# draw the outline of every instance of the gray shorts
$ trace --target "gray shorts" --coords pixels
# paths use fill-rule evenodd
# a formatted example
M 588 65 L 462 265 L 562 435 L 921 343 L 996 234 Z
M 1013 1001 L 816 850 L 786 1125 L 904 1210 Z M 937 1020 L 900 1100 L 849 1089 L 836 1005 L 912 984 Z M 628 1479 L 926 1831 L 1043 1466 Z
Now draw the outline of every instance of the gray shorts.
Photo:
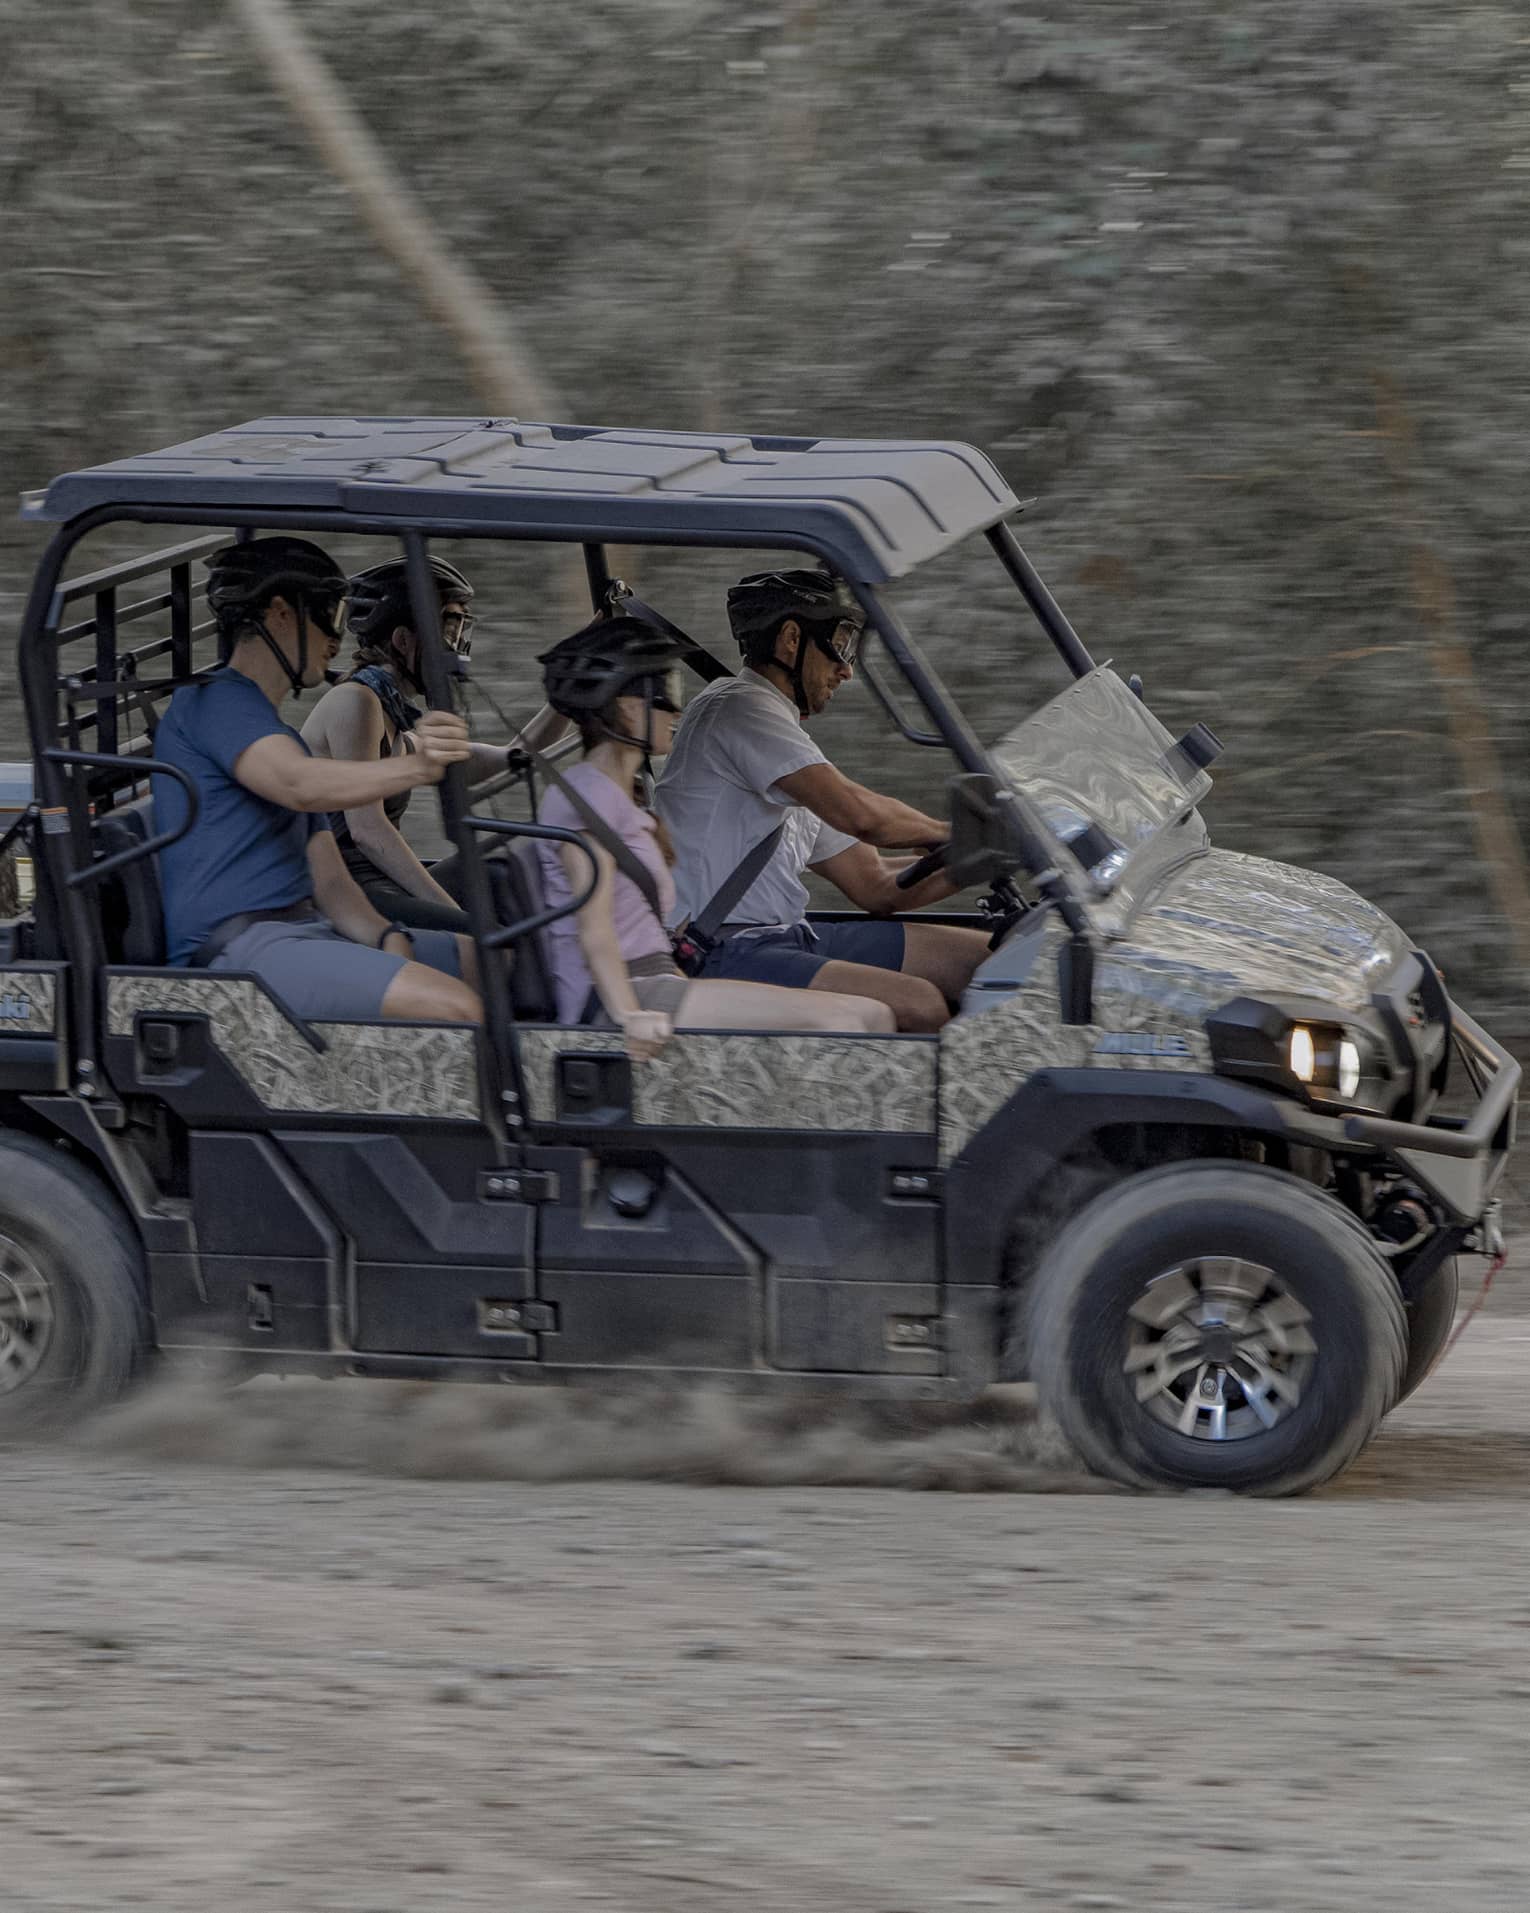
M 676 970 L 652 976 L 633 976 L 630 981 L 640 1009 L 663 1012 L 673 1018 L 678 1014 L 691 980 Z
M 231 940 L 209 966 L 209 970 L 252 973 L 295 1015 L 307 1021 L 357 1021 L 381 1018 L 384 995 L 407 959 L 346 939 L 323 919 L 296 922 L 271 921 L 255 924 Z M 456 937 L 445 931 L 413 930 L 415 960 L 459 978 L 462 974 Z
M 675 1019 L 691 982 L 668 955 L 657 954 L 628 960 L 629 980 L 640 1009 L 661 1012 Z M 614 1027 L 601 1005 L 597 994 L 592 990 L 584 1020 L 593 1027 L 606 1028 Z

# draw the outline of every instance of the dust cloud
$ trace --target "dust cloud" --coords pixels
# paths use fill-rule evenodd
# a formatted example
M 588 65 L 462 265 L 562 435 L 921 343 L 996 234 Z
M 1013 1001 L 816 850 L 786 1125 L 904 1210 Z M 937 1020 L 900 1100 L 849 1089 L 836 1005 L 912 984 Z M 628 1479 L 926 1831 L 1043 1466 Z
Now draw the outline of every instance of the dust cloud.
M 169 1372 L 94 1421 L 75 1438 L 87 1451 L 142 1460 L 248 1470 L 319 1469 L 400 1479 L 507 1480 L 538 1482 L 648 1479 L 717 1487 L 813 1485 L 955 1492 L 1100 1492 L 1022 1390 L 997 1391 L 974 1404 L 851 1403 L 819 1396 L 761 1399 L 713 1382 L 668 1385 L 618 1378 L 607 1385 L 509 1386 L 260 1378 L 236 1389 L 226 1377 Z

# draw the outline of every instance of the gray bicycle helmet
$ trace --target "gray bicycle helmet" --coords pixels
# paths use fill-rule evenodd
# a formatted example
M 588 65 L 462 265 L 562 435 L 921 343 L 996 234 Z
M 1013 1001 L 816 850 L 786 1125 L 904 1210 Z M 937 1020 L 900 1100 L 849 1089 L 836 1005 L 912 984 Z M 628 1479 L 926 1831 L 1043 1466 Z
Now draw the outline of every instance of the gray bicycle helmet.
M 414 618 L 409 592 L 407 560 L 393 558 L 354 575 L 349 582 L 350 595 L 348 629 L 365 647 L 385 647 L 395 627 L 413 628 Z M 430 556 L 428 568 L 441 604 L 454 602 L 466 605 L 474 599 L 474 588 L 460 571 L 440 557 Z M 445 636 L 449 647 L 465 658 L 470 654 L 471 619 L 465 618 L 459 634 Z

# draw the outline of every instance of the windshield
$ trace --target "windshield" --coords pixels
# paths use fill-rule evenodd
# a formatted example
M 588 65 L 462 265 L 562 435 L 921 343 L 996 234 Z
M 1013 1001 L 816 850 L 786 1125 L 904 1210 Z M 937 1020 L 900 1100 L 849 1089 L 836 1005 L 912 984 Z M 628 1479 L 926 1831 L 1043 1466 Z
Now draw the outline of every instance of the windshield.
M 1109 666 L 1095 669 L 1003 736 L 989 751 L 996 769 L 1030 800 L 1057 837 L 1072 848 L 1097 897 L 1113 892 L 1136 853 L 1189 813 L 1211 788 L 1211 778 L 1177 751 L 1175 739 Z

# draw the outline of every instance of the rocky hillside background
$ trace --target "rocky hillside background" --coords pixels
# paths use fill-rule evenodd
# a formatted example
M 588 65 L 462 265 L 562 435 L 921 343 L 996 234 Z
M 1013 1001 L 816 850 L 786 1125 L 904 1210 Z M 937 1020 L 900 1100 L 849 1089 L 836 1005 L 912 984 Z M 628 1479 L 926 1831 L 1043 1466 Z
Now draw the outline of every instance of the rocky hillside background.
M 1519 831 L 1530 825 L 1524 471 L 1530 411 L 1530 47 L 1523 10 L 1414 0 L 1046 0 L 1046 4 L 695 0 L 307 0 L 302 17 L 441 232 L 502 298 L 572 418 L 671 426 L 970 438 L 1036 503 L 1022 535 L 1095 651 L 1141 673 L 1166 722 L 1209 721 L 1228 743 L 1209 815 L 1220 841 L 1333 870 L 1396 913 L 1516 1040 L 1530 1038 Z M 457 356 L 294 128 L 234 15 L 218 0 L 0 0 L 0 489 L 268 412 L 476 412 L 483 406 Z M 1062 681 L 1001 576 L 973 558 L 900 593 L 944 677 L 989 734 Z M 489 566 L 479 667 L 501 703 L 529 708 L 528 658 L 567 623 L 565 578 L 526 559 Z M 937 755 L 890 748 L 861 692 L 825 724 L 825 740 L 850 772 L 937 802 Z M 632 574 L 698 635 L 717 634 L 725 565 L 646 561 Z M 0 613 L 13 628 L 38 538 L 0 520 Z M 0 756 L 21 748 L 10 685 L 0 697 Z

